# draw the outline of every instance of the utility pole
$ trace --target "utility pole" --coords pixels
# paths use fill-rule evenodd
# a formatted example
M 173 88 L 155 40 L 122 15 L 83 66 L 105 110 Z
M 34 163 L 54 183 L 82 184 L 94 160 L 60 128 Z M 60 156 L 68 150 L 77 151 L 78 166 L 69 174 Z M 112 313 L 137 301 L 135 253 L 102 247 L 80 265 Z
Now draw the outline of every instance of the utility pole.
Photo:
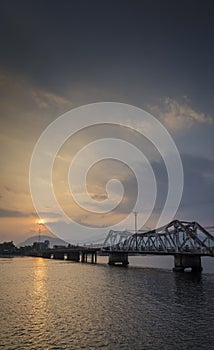
M 136 212 L 132 212 L 134 213 L 135 223 L 135 228 L 136 242 L 136 251 L 137 249 L 137 218 L 138 212 L 134 211 Z
M 135 221 L 135 233 L 137 233 L 137 218 L 138 212 L 134 211 L 136 212 L 132 212 L 134 213 Z
M 41 225 L 39 222 L 39 228 L 38 237 L 38 241 L 37 250 L 41 251 L 40 250 L 41 246 L 40 244 L 40 240 L 41 236 L 40 238 L 41 234 L 41 230 L 40 225 Z
M 44 224 L 43 222 L 39 222 L 38 225 L 39 228 L 38 233 L 38 247 L 40 251 L 41 245 L 40 246 L 41 237 L 41 227 L 45 225 Z

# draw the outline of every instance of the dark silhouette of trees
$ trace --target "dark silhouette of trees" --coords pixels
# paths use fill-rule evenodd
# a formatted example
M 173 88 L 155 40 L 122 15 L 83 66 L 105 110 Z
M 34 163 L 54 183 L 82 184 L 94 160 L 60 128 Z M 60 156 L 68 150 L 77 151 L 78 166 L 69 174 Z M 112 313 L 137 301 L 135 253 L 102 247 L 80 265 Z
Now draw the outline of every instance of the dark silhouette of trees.
M 8 241 L 10 242 L 4 242 L 0 244 L 0 254 L 3 255 L 9 255 L 13 254 L 12 255 L 17 253 L 17 248 L 14 244 L 13 241 Z

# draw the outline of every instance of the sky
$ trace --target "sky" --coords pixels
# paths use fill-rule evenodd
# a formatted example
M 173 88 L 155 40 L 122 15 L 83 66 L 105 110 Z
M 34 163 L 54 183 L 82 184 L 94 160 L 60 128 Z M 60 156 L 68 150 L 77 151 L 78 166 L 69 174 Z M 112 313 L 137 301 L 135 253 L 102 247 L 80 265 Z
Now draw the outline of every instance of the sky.
M 46 225 L 39 225 L 39 220 L 30 194 L 29 179 L 29 168 L 33 150 L 38 139 L 44 130 L 63 113 L 84 105 L 99 102 L 117 102 L 135 106 L 149 112 L 160 121 L 172 136 L 182 159 L 184 174 L 184 187 L 183 196 L 176 217 L 183 220 L 197 221 L 206 226 L 214 225 L 213 215 L 214 211 L 214 104 L 213 100 L 214 82 L 214 6 L 212 1 L 157 0 L 101 1 L 44 1 L 2 0 L 1 4 L 0 21 L 0 40 L 1 44 L 0 67 L 0 132 L 1 154 L 0 167 L 1 171 L 0 184 L 0 241 L 11 240 L 17 243 L 37 233 L 39 228 L 46 233 Z M 123 164 L 117 164 L 114 160 L 92 167 L 88 178 L 88 191 L 98 203 L 107 198 L 105 184 L 112 177 L 123 182 L 125 195 L 123 203 L 112 213 L 98 217 L 82 213 L 68 197 L 68 191 L 65 182 L 68 165 L 76 153 L 97 137 L 111 137 L 122 139 L 135 145 L 146 153 L 155 174 L 158 187 L 157 201 L 152 220 L 145 224 L 150 227 L 163 206 L 163 199 L 166 194 L 166 176 L 163 164 L 149 142 L 123 128 L 100 128 L 83 131 L 66 141 L 55 162 L 53 170 L 53 186 L 59 201 L 68 215 L 73 215 L 75 219 L 88 227 L 96 225 L 99 229 L 95 235 L 70 230 L 70 241 L 76 242 L 97 239 L 106 235 L 109 227 L 132 211 L 136 189 L 136 183 L 132 172 Z M 44 218 L 47 224 L 54 225 L 61 231 L 60 221 L 53 207 L 49 209 Z M 112 187 L 112 204 L 116 203 L 121 194 L 121 186 Z M 83 159 L 77 166 L 76 180 L 80 175 L 79 171 L 84 164 Z M 135 215 L 127 224 L 129 229 L 133 229 Z M 87 198 L 80 192 L 81 201 L 87 205 Z M 139 209 L 139 226 L 144 213 Z M 140 169 L 144 169 L 143 165 L 139 164 Z M 114 147 L 110 148 L 114 155 Z

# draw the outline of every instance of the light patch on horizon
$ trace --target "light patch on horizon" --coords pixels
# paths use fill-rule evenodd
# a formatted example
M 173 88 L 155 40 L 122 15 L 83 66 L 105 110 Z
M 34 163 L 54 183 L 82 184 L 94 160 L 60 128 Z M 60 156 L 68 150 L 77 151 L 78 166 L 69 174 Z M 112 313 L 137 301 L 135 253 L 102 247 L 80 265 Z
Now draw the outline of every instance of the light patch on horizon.
M 212 125 L 213 121 L 212 117 L 200 111 L 198 111 L 192 107 L 190 101 L 185 95 L 180 103 L 174 99 L 167 97 L 161 99 L 159 105 L 149 105 L 148 107 L 151 113 L 161 121 L 169 130 L 174 131 L 180 131 L 188 128 L 188 129 L 194 126 L 194 124 L 205 124 Z

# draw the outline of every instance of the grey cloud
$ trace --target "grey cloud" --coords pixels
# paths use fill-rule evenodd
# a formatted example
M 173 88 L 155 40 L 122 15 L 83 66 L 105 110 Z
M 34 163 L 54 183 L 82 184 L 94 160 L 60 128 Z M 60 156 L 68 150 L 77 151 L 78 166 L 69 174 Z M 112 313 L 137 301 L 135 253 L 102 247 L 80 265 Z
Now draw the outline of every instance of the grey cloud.
M 23 213 L 19 211 L 13 210 L 4 209 L 0 208 L 0 217 L 4 218 L 15 217 L 25 217 L 30 216 L 25 213 Z
M 197 156 L 187 155 L 183 155 L 182 158 L 184 170 L 184 193 L 182 203 L 189 205 L 199 204 L 205 202 L 214 202 L 214 160 Z
M 36 212 L 26 213 L 16 210 L 12 210 L 1 208 L 0 209 L 0 216 L 1 218 L 18 217 L 35 217 L 37 218 L 38 216 Z M 58 214 L 53 212 L 41 212 L 38 214 L 42 217 L 53 218 L 57 218 L 62 217 Z
M 62 215 L 52 212 L 39 212 L 39 214 L 41 217 L 54 218 L 60 218 L 61 216 Z
M 102 201 L 108 198 L 109 197 L 105 194 L 101 195 L 103 194 L 93 194 L 91 195 L 92 199 L 99 201 Z
M 197 110 L 192 107 L 189 99 L 185 95 L 181 101 L 182 102 L 175 100 L 168 97 L 162 98 L 159 105 L 153 106 L 148 106 L 149 110 L 164 123 L 166 127 L 172 130 L 185 130 L 186 128 L 190 128 L 196 123 L 203 124 L 201 123 L 209 124 L 209 125 L 213 123 L 213 118 L 210 116 L 202 112 Z

